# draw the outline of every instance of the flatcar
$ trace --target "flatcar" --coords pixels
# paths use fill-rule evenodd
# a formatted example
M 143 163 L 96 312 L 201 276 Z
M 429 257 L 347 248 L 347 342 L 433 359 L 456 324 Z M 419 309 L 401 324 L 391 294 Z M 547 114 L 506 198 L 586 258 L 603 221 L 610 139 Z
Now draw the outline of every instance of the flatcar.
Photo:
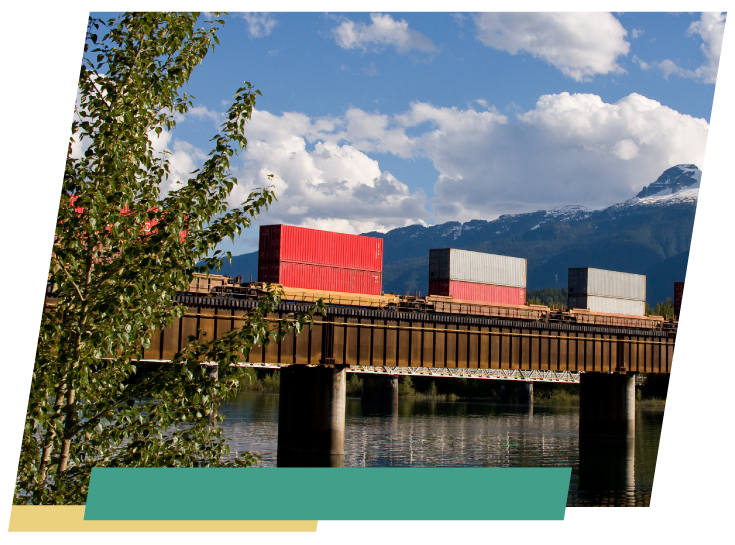
M 388 294 L 372 295 L 293 288 L 272 283 L 271 287 L 281 288 L 283 295 L 283 300 L 293 302 L 315 302 L 320 299 L 327 305 L 380 309 L 391 311 L 451 314 L 543 322 L 557 322 L 660 330 L 669 329 L 671 324 L 659 316 L 634 316 L 614 314 L 597 313 L 581 309 L 574 309 L 566 311 L 556 310 L 544 305 L 518 305 L 490 303 L 455 299 L 451 297 L 439 296 L 417 296 Z M 258 299 L 268 288 L 268 284 L 256 282 L 234 282 L 230 277 L 219 275 L 196 275 L 189 287 L 189 293 L 203 295 L 248 299 Z

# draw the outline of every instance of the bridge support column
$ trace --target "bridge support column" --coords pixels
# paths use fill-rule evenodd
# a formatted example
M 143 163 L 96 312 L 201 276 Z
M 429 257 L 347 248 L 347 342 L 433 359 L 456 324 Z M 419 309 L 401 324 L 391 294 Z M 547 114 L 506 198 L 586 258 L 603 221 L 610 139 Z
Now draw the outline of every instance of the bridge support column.
M 379 375 L 365 374 L 362 379 L 361 404 L 364 408 L 390 408 L 398 405 L 398 377 L 390 375 Z
M 581 373 L 580 378 L 580 405 L 579 432 L 580 436 L 593 437 L 604 437 L 635 438 L 635 374 L 617 373 Z
M 344 461 L 345 409 L 346 399 L 346 366 L 326 365 L 311 366 L 303 365 L 292 365 L 281 368 L 280 383 L 277 457 L 277 467 L 343 467 Z
M 502 403 L 523 404 L 533 404 L 533 384 L 529 382 L 516 381 L 512 380 L 504 380 L 501 384 L 501 390 L 500 395 Z

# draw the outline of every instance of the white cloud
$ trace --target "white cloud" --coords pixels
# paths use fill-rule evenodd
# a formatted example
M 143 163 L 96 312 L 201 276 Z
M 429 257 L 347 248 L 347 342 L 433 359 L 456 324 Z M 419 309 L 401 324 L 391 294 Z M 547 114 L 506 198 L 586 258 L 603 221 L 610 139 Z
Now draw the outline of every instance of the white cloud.
M 698 79 L 704 83 L 715 83 L 719 64 L 726 19 L 726 13 L 702 13 L 700 20 L 691 23 L 687 33 L 688 37 L 698 33 L 703 42 L 700 47 L 705 58 L 705 62 L 695 70 L 682 68 L 669 59 L 654 64 L 663 72 L 666 79 L 673 74 L 681 77 Z
M 465 141 L 456 146 L 453 138 L 437 138 L 433 143 L 429 135 L 423 135 L 421 144 L 441 175 L 434 188 L 437 196 L 433 201 L 433 209 L 439 213 L 440 219 L 490 219 L 509 212 L 527 212 L 570 204 L 583 204 L 592 208 L 606 206 L 628 199 L 644 185 L 654 180 L 665 169 L 676 164 L 688 162 L 702 165 L 708 127 L 706 121 L 682 114 L 638 94 L 632 94 L 613 104 L 604 103 L 597 95 L 560 93 L 540 97 L 535 109 L 519 116 L 517 123 L 497 124 L 460 132 Z
M 169 158 L 169 176 L 167 180 L 162 183 L 161 190 L 162 196 L 165 196 L 168 192 L 176 189 L 192 177 L 191 173 L 196 169 L 207 159 L 207 155 L 204 151 L 197 148 L 187 142 L 180 140 L 174 140 L 172 147 L 174 148 Z M 166 144 L 168 147 L 168 140 Z
M 198 119 L 211 119 L 218 129 L 225 121 L 225 114 L 221 112 L 217 112 L 202 105 L 198 105 L 189 108 L 184 118 L 190 115 Z M 183 119 L 177 119 L 177 121 L 183 121 Z
M 506 51 L 514 55 L 520 52 L 527 52 L 551 64 L 576 81 L 587 81 L 597 74 L 620 73 L 625 71 L 615 62 L 619 56 L 628 54 L 630 45 L 624 39 L 627 32 L 613 15 L 606 13 L 483 13 L 474 16 L 478 39 L 487 46 Z
M 631 30 L 631 34 L 632 38 L 636 39 L 644 34 L 645 31 L 641 29 L 635 29 L 635 28 Z
M 258 38 L 270 35 L 273 29 L 277 25 L 277 21 L 273 15 L 269 13 L 244 13 L 243 18 L 248 22 L 248 32 L 252 38 Z
M 457 25 L 461 28 L 463 28 L 464 24 L 465 15 L 464 15 L 460 13 L 453 13 L 449 15 L 451 15 Z
M 668 58 L 663 61 L 657 62 L 652 63 L 663 72 L 664 78 L 668 80 L 670 75 L 677 75 L 681 77 L 690 78 L 696 77 L 696 73 L 692 70 L 685 69 L 679 66 Z
M 389 14 L 370 13 L 371 25 L 346 19 L 337 27 L 332 30 L 337 44 L 344 49 L 378 50 L 383 46 L 393 46 L 398 53 L 407 53 L 412 50 L 417 50 L 424 53 L 430 53 L 436 51 L 436 47 L 428 37 L 414 30 L 408 28 L 408 24 L 405 20 L 395 21 Z
M 629 139 L 623 139 L 625 140 L 618 141 L 613 148 L 613 153 L 621 159 L 626 161 L 634 158 L 638 156 L 639 152 L 639 147 L 633 140 Z
M 431 216 L 425 207 L 427 198 L 422 191 L 412 191 L 388 172 L 382 170 L 377 162 L 352 145 L 338 142 L 348 128 L 363 136 L 354 140 L 364 141 L 381 131 L 350 113 L 343 119 L 311 119 L 302 114 L 286 113 L 280 116 L 256 110 L 248 127 L 248 146 L 242 155 L 244 164 L 235 171 L 239 184 L 230 200 L 232 205 L 241 203 L 254 188 L 268 185 L 268 174 L 276 175 L 272 182 L 278 199 L 265 219 L 270 223 L 284 222 L 297 225 L 355 233 L 377 230 L 383 231 L 413 223 Z
M 273 182 L 279 200 L 263 220 L 355 233 L 389 229 L 423 221 L 440 222 L 452 220 L 493 219 L 502 214 L 530 212 L 576 203 L 595 209 L 627 200 L 674 164 L 693 163 L 702 166 L 708 129 L 707 121 L 687 116 L 634 92 L 611 105 L 595 95 L 562 93 L 540 97 L 534 109 L 509 119 L 491 106 L 482 110 L 439 107 L 418 101 L 397 116 L 351 108 L 341 117 L 314 118 L 294 112 L 277 115 L 255 109 L 247 129 L 248 145 L 235 164 L 239 185 L 231 199 L 232 206 L 240 204 L 254 188 L 269 185 L 267 174 L 275 174 Z M 390 153 L 403 159 L 428 158 L 439 173 L 431 198 L 398 180 L 366 153 Z M 187 172 L 205 156 L 199 151 L 174 141 L 175 173 Z
M 632 59 L 633 62 L 639 64 L 640 68 L 643 70 L 648 70 L 650 67 L 649 63 L 645 62 L 635 55 L 634 55 Z
M 726 17 L 726 13 L 702 13 L 700 21 L 691 23 L 687 35 L 698 34 L 702 37 L 703 43 L 700 47 L 707 61 L 707 63 L 699 67 L 696 71 L 698 76 L 708 83 L 715 83 L 722 46 Z

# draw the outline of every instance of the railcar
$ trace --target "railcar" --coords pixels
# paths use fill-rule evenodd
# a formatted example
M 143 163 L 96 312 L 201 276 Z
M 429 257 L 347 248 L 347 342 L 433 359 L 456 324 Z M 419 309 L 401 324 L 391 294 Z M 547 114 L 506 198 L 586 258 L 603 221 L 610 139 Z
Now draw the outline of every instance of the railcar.
M 272 287 L 280 288 L 283 292 L 283 300 L 291 302 L 315 302 L 320 299 L 330 306 L 382 309 L 387 311 L 456 314 L 541 322 L 570 323 L 651 329 L 657 330 L 668 329 L 673 325 L 660 316 L 634 316 L 615 314 L 597 313 L 582 309 L 556 310 L 544 305 L 511 305 L 454 299 L 453 297 L 384 294 L 376 295 L 326 291 L 287 287 L 271 283 Z M 188 293 L 220 297 L 250 299 L 257 299 L 267 290 L 269 285 L 261 282 L 242 282 L 239 277 L 234 280 L 227 276 L 195 274 Z

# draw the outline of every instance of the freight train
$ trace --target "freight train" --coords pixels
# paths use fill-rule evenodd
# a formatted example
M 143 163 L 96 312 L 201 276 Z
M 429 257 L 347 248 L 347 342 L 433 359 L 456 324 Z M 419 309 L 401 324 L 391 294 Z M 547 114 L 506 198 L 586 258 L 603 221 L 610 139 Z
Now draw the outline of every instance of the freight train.
M 653 329 L 668 329 L 676 327 L 659 316 L 645 316 L 645 276 L 587 268 L 569 269 L 569 310 L 552 309 L 548 306 L 526 304 L 526 279 L 527 263 L 525 259 L 448 248 L 429 250 L 429 296 L 384 294 L 382 287 L 383 240 L 379 238 L 345 234 L 284 225 L 260 226 L 258 282 L 243 283 L 240 277 L 233 279 L 227 276 L 196 274 L 188 289 L 188 294 L 235 298 L 258 299 L 271 285 L 283 289 L 283 301 L 314 302 L 320 299 L 332 306 L 365 307 L 391 311 L 453 314 L 543 322 L 560 322 Z M 676 316 L 680 307 L 684 283 L 676 283 Z M 141 228 L 141 235 L 152 233 L 157 222 L 153 220 Z M 46 297 L 53 297 L 53 286 L 47 285 Z M 77 213 L 83 213 L 83 208 L 74 208 Z M 71 196 L 72 207 L 77 196 Z M 181 231 L 182 241 L 187 232 Z
M 543 305 L 520 305 L 462 300 L 447 296 L 430 295 L 426 296 L 386 294 L 376 295 L 297 288 L 261 282 L 243 282 L 239 276 L 234 279 L 228 276 L 195 274 L 187 293 L 191 295 L 256 300 L 268 290 L 274 288 L 282 289 L 284 302 L 315 302 L 320 299 L 329 306 L 379 309 L 391 312 L 457 314 L 472 316 L 552 323 L 569 323 L 663 330 L 674 326 L 659 316 L 635 316 L 593 312 L 583 309 L 559 310 Z
M 645 276 L 588 268 L 569 269 L 569 310 L 553 309 L 547 306 L 526 304 L 527 259 L 454 249 L 432 249 L 429 253 L 429 292 L 428 296 L 384 294 L 382 287 L 383 239 L 283 225 L 270 225 L 260 227 L 258 282 L 248 282 L 219 275 L 197 275 L 189 288 L 190 294 L 237 298 L 258 299 L 271 285 L 283 289 L 283 300 L 290 302 L 314 302 L 320 299 L 331 306 L 372 308 L 398 312 L 457 314 L 472 316 L 543 322 L 557 322 L 652 329 L 675 327 L 659 316 L 645 316 Z

